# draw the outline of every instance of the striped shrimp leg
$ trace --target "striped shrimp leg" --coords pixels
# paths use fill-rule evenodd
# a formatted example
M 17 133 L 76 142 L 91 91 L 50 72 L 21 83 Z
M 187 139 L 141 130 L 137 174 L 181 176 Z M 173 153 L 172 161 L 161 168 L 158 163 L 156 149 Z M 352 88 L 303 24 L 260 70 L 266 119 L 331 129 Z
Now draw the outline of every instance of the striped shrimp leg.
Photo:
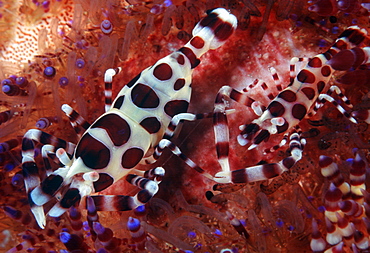
M 139 206 L 141 206 L 148 202 L 157 192 L 159 189 L 158 183 L 154 181 L 135 175 L 129 174 L 126 180 L 130 183 L 138 187 L 142 190 L 135 195 L 134 197 L 130 196 L 122 195 L 99 195 L 91 196 L 95 204 L 97 211 L 125 211 L 132 210 Z
M 32 193 L 35 189 L 40 188 L 40 182 L 41 184 L 40 176 L 43 172 L 39 170 L 39 169 L 34 159 L 35 151 L 35 142 L 43 144 L 49 144 L 48 147 L 55 147 L 51 152 L 55 152 L 55 150 L 59 148 L 66 149 L 69 154 L 72 154 L 74 149 L 75 145 L 73 144 L 57 138 L 51 135 L 36 129 L 30 129 L 24 136 L 22 142 L 22 168 L 25 185 L 27 194 L 29 194 L 29 200 L 31 208 L 32 213 L 38 218 L 35 220 L 45 220 L 45 216 L 42 205 L 36 201 L 36 199 L 32 198 Z M 49 194 L 51 190 L 47 186 L 47 185 L 43 185 L 43 187 Z M 53 188 L 59 188 L 60 184 L 55 185 L 56 181 L 53 181 Z M 42 228 L 44 228 L 45 224 L 40 222 L 38 225 Z
M 70 106 L 67 104 L 63 104 L 61 108 L 61 109 L 68 117 L 70 121 L 71 126 L 72 126 L 77 134 L 81 137 L 82 134 L 90 127 L 90 123 L 89 123 L 76 111 Z
M 121 68 L 116 68 L 118 69 L 108 69 L 105 73 L 104 78 L 105 88 L 104 92 L 105 98 L 105 112 L 109 111 L 111 108 L 113 100 L 112 95 L 112 86 L 113 76 L 117 74 L 121 71 Z
M 273 178 L 280 175 L 284 172 L 290 169 L 295 163 L 301 159 L 303 150 L 305 144 L 305 140 L 300 138 L 300 136 L 298 133 L 294 133 L 290 136 L 290 140 L 289 147 L 292 155 L 284 159 L 277 163 L 273 163 L 254 166 L 242 169 L 231 171 L 223 171 L 216 173 L 214 180 L 218 183 L 246 183 L 265 180 Z
M 245 92 L 240 92 L 228 86 L 223 86 L 219 91 L 216 97 L 213 115 L 213 123 L 215 138 L 218 161 L 223 171 L 230 171 L 229 160 L 228 162 L 229 146 L 229 130 L 227 118 L 226 107 L 225 100 L 229 98 L 239 103 L 247 106 L 252 107 L 254 100 L 248 97 Z
M 67 104 L 63 104 L 61 108 L 62 111 L 67 115 L 70 120 L 70 122 L 76 133 L 81 137 L 82 134 L 92 125 L 75 110 L 70 106 Z M 105 88 L 104 92 L 105 98 L 105 109 L 106 113 L 111 107 L 112 103 L 112 85 L 113 77 L 121 71 L 121 67 L 116 69 L 108 69 L 105 73 L 104 78 Z

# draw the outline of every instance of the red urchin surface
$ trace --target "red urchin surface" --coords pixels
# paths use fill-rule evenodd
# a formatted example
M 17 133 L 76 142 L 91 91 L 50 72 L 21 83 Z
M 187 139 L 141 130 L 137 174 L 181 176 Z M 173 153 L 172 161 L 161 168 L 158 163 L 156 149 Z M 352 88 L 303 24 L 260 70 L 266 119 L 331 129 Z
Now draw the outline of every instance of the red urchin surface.
M 323 203 L 322 197 L 329 186 L 318 169 L 318 157 L 322 154 L 334 157 L 344 166 L 346 159 L 353 157 L 352 150 L 360 140 L 368 140 L 367 123 L 364 129 L 351 127 L 331 105 L 327 105 L 312 120 L 324 119 L 324 124 L 316 127 L 306 119 L 302 121 L 301 128 L 306 133 L 315 128 L 319 130 L 319 135 L 308 137 L 302 160 L 295 166 L 292 174 L 282 176 L 268 182 L 258 182 L 240 186 L 241 190 L 228 184 L 212 203 L 206 199 L 205 194 L 213 189 L 214 183 L 192 170 L 177 157 L 166 152 L 156 164 L 149 166 L 137 166 L 141 170 L 163 165 L 167 173 L 160 185 L 160 190 L 156 196 L 171 204 L 175 211 L 174 217 L 191 216 L 213 229 L 218 228 L 224 235 L 217 237 L 207 237 L 205 232 L 195 239 L 204 244 L 197 252 L 217 250 L 234 247 L 241 252 L 247 248 L 251 251 L 259 252 L 263 249 L 290 252 L 310 252 L 311 216 L 321 220 L 320 227 L 324 235 L 323 214 L 317 210 Z M 189 112 L 196 113 L 212 112 L 217 91 L 224 85 L 228 85 L 240 91 L 258 78 L 268 84 L 268 92 L 278 93 L 268 68 L 273 67 L 277 70 L 284 89 L 289 83 L 289 62 L 292 57 L 311 57 L 326 50 L 338 35 L 330 33 L 336 26 L 341 31 L 355 20 L 358 24 L 367 27 L 368 17 L 357 14 L 349 15 L 339 12 L 334 23 L 332 18 L 321 17 L 308 11 L 308 6 L 304 1 L 254 2 L 261 15 L 251 12 L 249 24 L 242 18 L 238 7 L 243 6 L 250 1 L 226 1 L 227 6 L 239 19 L 241 27 L 221 48 L 209 52 L 202 57 L 200 65 L 193 71 L 193 92 Z M 89 48 L 96 48 L 98 57 L 94 71 L 81 85 L 81 89 L 72 96 L 69 87 L 57 90 L 62 98 L 74 98 L 64 102 L 77 104 L 91 123 L 103 111 L 102 74 L 106 68 L 120 66 L 124 70 L 114 78 L 113 94 L 117 94 L 124 85 L 144 69 L 182 46 L 187 39 L 179 40 L 179 33 L 188 37 L 193 25 L 191 20 L 180 30 L 173 25 L 168 34 L 163 34 L 162 28 L 169 23 L 161 23 L 165 17 L 162 12 L 156 16 L 148 38 L 134 38 L 126 59 L 118 47 L 118 57 L 112 57 L 111 63 L 100 59 L 110 48 L 98 44 L 105 38 L 97 28 L 96 19 L 109 18 L 117 28 L 110 38 L 125 37 L 124 29 L 130 20 L 142 25 L 149 9 L 145 6 L 123 8 L 102 3 L 100 7 L 105 8 L 104 14 L 88 16 L 87 23 L 81 30 L 87 33 L 83 37 L 89 44 Z M 249 123 L 257 117 L 251 109 L 230 101 L 230 107 L 236 111 L 228 116 L 230 131 L 230 165 L 232 170 L 253 166 L 262 160 L 268 162 L 276 162 L 288 156 L 283 147 L 274 153 L 265 156 L 262 151 L 280 142 L 282 136 L 278 135 L 250 152 L 236 142 L 239 125 Z M 212 120 L 205 119 L 194 122 L 185 122 L 179 135 L 173 140 L 187 156 L 212 175 L 222 170 L 217 161 Z M 188 210 L 180 205 L 178 190 L 181 190 L 187 202 L 195 208 L 208 207 L 224 215 L 227 210 L 241 220 L 247 220 L 246 228 L 253 238 L 248 241 L 213 216 Z M 115 230 L 116 236 L 122 238 L 122 250 L 132 250 L 127 244 L 128 232 L 122 229 L 126 224 L 128 216 L 134 216 L 134 212 L 102 213 L 99 221 Z M 78 48 L 70 40 L 80 40 L 80 34 L 73 34 L 63 42 L 68 45 L 60 60 L 56 58 L 51 59 L 57 67 L 58 75 L 66 75 L 68 67 L 67 61 L 77 52 L 76 57 L 85 57 L 87 48 Z M 29 118 L 27 128 L 31 128 L 37 118 L 55 113 L 56 109 L 43 108 L 53 102 L 53 97 L 44 98 L 38 94 L 35 107 L 38 111 Z M 76 138 L 64 116 L 62 121 L 46 131 L 68 140 Z M 155 225 L 164 231 L 175 222 L 160 211 L 156 210 L 149 204 L 153 210 L 148 216 L 161 217 L 157 222 L 149 218 L 148 224 Z M 109 194 L 134 194 L 138 191 L 123 179 L 102 193 Z M 358 90 L 352 87 L 344 87 L 353 103 L 360 104 L 363 94 L 368 93 L 368 88 L 362 87 Z M 256 86 L 247 94 L 264 105 L 268 104 L 267 92 Z M 25 196 L 17 192 L 3 204 L 18 207 L 27 212 L 27 204 L 14 204 L 18 199 L 25 200 Z M 61 247 L 57 236 L 50 236 L 32 226 L 16 227 L 25 230 L 30 227 L 35 234 L 41 234 Z M 52 84 L 32 67 L 26 71 L 39 83 Z M 65 228 L 59 222 L 49 219 L 50 227 L 59 233 Z M 163 252 L 174 252 L 174 249 L 152 236 Z M 199 1 L 195 11 L 202 14 L 207 4 Z M 184 6 L 193 11 L 191 3 L 172 2 L 178 6 Z M 123 10 L 131 14 L 121 20 L 122 13 L 116 14 Z M 8 194 L 10 187 L 6 183 L 2 191 Z M 295 2 L 290 10 L 280 7 L 285 4 L 290 6 Z M 324 27 L 317 27 L 312 21 L 320 22 Z M 23 129 L 17 128 L 15 135 L 22 134 Z M 3 175 L 9 179 L 15 171 Z M 38 59 L 37 63 L 43 67 L 44 61 Z M 259 239 L 265 239 L 265 244 L 261 245 Z M 85 2 L 84 10 L 90 10 Z M 63 215 L 62 221 L 70 220 Z M 12 138 L 10 133 L 5 139 Z M 75 75 L 82 73 L 76 70 Z M 344 249 L 350 251 L 349 246 Z

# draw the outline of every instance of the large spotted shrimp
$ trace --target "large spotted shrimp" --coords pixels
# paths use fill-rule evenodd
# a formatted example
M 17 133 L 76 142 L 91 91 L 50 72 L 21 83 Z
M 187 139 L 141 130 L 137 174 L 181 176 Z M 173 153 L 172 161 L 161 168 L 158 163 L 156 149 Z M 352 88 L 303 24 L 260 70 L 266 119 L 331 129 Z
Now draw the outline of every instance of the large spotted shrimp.
M 208 12 L 207 16 L 198 23 L 193 30 L 193 37 L 188 43 L 177 51 L 161 59 L 152 66 L 144 70 L 126 85 L 122 89 L 110 106 L 109 100 L 111 93 L 108 88 L 106 92 L 106 112 L 90 125 L 85 121 L 69 105 L 63 105 L 62 109 L 69 117 L 75 129 L 86 129 L 77 145 L 64 141 L 39 130 L 31 129 L 24 136 L 22 144 L 22 166 L 26 189 L 32 211 L 41 229 L 47 224 L 43 205 L 53 199 L 59 200 L 48 212 L 49 216 L 58 217 L 73 205 L 77 205 L 85 197 L 105 189 L 124 176 L 129 183 L 143 189 L 133 197 L 120 195 L 99 195 L 91 196 L 98 210 L 130 210 L 146 203 L 157 193 L 159 183 L 164 174 L 164 168 L 158 167 L 146 172 L 135 170 L 135 166 L 140 162 L 154 162 L 158 157 L 158 152 L 153 154 L 153 149 L 167 147 L 172 148 L 172 144 L 168 139 L 172 137 L 178 121 L 191 120 L 192 114 L 186 114 L 191 94 L 191 82 L 193 69 L 200 63 L 199 58 L 210 49 L 215 49 L 221 46 L 231 36 L 237 25 L 236 17 L 224 9 L 220 8 Z M 41 143 L 46 173 L 37 167 L 35 157 L 35 143 Z M 105 74 L 106 87 L 111 87 L 113 77 L 120 69 L 108 69 Z M 47 158 L 56 158 L 63 166 L 53 172 Z M 209 174 L 203 172 L 207 177 L 212 178 Z M 47 174 L 45 178 L 41 179 L 43 174 Z
M 228 86 L 222 87 L 217 95 L 214 112 L 214 126 L 218 158 L 223 170 L 215 175 L 215 180 L 220 183 L 244 183 L 264 180 L 273 178 L 290 169 L 297 161 L 301 159 L 305 141 L 296 129 L 301 120 L 308 115 L 313 114 L 320 108 L 325 101 L 329 101 L 336 106 L 339 111 L 353 123 L 357 122 L 356 117 L 357 113 L 349 113 L 329 95 L 334 92 L 351 108 L 349 101 L 337 86 L 330 86 L 329 82 L 335 70 L 344 71 L 358 68 L 359 66 L 370 62 L 370 47 L 362 46 L 367 39 L 366 30 L 354 26 L 348 28 L 342 33 L 329 50 L 310 59 L 305 67 L 292 79 L 290 84 L 271 101 L 266 110 L 262 111 L 255 101 L 247 96 L 245 92 L 240 92 Z M 273 151 L 285 144 L 288 133 L 293 132 L 290 136 L 289 148 L 291 152 L 290 156 L 276 163 L 265 164 L 231 171 L 228 163 L 229 141 L 229 136 L 227 119 L 225 111 L 226 105 L 225 100 L 230 99 L 253 108 L 259 117 L 250 123 L 240 127 L 241 132 L 238 137 L 239 144 L 253 149 L 261 143 L 268 140 L 272 135 L 285 133 L 286 136 L 281 143 L 268 150 Z

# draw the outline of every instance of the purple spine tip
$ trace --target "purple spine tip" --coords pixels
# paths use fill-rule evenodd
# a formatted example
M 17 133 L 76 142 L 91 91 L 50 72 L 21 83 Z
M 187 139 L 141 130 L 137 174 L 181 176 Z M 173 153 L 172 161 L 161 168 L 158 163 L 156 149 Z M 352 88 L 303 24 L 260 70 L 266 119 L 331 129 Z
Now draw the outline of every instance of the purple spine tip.
M 131 231 L 135 231 L 135 230 L 139 229 L 140 225 L 140 221 L 139 220 L 135 218 L 129 217 L 127 224 L 127 228 Z
M 60 241 L 65 244 L 66 243 L 71 239 L 71 235 L 69 233 L 65 232 L 61 232 L 59 235 Z
M 93 222 L 93 227 L 94 231 L 98 234 L 103 234 L 105 230 L 104 226 L 103 226 L 98 222 Z

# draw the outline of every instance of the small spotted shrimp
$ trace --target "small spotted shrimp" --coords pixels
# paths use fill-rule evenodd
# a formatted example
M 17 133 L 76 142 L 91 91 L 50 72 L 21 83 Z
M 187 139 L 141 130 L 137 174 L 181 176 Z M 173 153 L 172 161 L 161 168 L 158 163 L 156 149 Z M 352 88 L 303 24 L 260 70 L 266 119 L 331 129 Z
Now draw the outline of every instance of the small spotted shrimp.
M 98 211 L 120 211 L 131 210 L 148 202 L 158 192 L 158 184 L 164 175 L 164 170 L 161 166 L 145 172 L 134 169 L 139 162 L 148 163 L 155 162 L 159 156 L 152 150 L 166 147 L 173 148 L 172 144 L 169 140 L 173 135 L 178 121 L 191 120 L 203 117 L 187 113 L 189 103 L 191 95 L 191 82 L 193 69 L 200 63 L 199 58 L 210 49 L 215 49 L 223 45 L 233 33 L 237 24 L 237 18 L 224 9 L 220 8 L 211 11 L 193 28 L 193 37 L 189 42 L 177 51 L 161 59 L 152 66 L 144 70 L 125 86 L 121 90 L 111 105 L 111 89 L 113 77 L 118 73 L 120 69 L 110 69 L 106 71 L 104 79 L 106 86 L 106 112 L 90 125 L 75 111 L 68 105 L 63 105 L 62 109 L 67 115 L 76 131 L 81 128 L 86 129 L 77 145 L 60 139 L 39 130 L 31 129 L 25 133 L 22 143 L 22 166 L 26 190 L 31 208 L 38 224 L 42 229 L 47 224 L 43 205 L 55 198 L 59 201 L 47 212 L 50 217 L 58 217 L 71 207 L 79 204 L 87 196 L 107 188 L 123 177 L 130 183 L 142 189 L 134 197 L 121 195 L 94 195 L 92 198 Z M 45 168 L 38 168 L 35 159 L 35 143 L 43 144 L 41 151 Z M 50 168 L 49 157 L 65 165 L 54 171 Z M 45 179 L 41 180 L 42 174 L 46 174 Z M 208 173 L 203 174 L 208 177 L 212 178 Z
M 296 129 L 301 120 L 307 116 L 313 114 L 327 101 L 331 102 L 346 117 L 355 124 L 354 113 L 350 114 L 330 96 L 334 91 L 340 97 L 347 106 L 351 107 L 349 101 L 337 86 L 329 86 L 329 81 L 336 70 L 343 71 L 356 68 L 370 62 L 370 48 L 362 45 L 367 37 L 366 30 L 353 26 L 346 29 L 339 37 L 331 48 L 325 52 L 317 55 L 308 61 L 307 65 L 302 69 L 286 88 L 279 93 L 270 103 L 264 112 L 257 106 L 255 101 L 247 96 L 245 92 L 239 92 L 228 86 L 222 87 L 217 95 L 214 112 L 214 127 L 216 138 L 217 152 L 222 171 L 215 175 L 215 180 L 220 183 L 243 183 L 269 179 L 277 176 L 290 169 L 301 158 L 305 142 Z M 224 101 L 229 98 L 244 105 L 254 108 L 256 113 L 259 117 L 250 123 L 240 127 L 241 132 L 238 137 L 239 144 L 243 146 L 249 146 L 249 150 L 255 148 L 262 142 L 267 141 L 274 134 L 285 133 L 285 138 L 278 144 L 265 152 L 272 152 L 285 144 L 288 133 L 293 132 L 290 136 L 289 148 L 292 155 L 276 163 L 266 164 L 230 171 L 228 160 L 229 144 L 229 135 Z

